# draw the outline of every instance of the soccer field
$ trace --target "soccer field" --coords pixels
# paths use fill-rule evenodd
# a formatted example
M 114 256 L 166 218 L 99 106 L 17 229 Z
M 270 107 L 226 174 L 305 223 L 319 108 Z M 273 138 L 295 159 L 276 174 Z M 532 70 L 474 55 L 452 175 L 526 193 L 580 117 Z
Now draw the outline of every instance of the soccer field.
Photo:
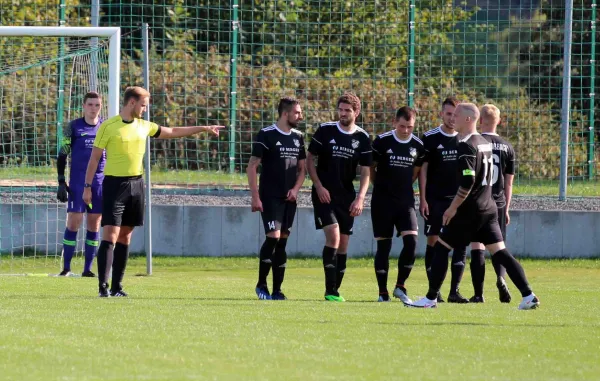
M 323 271 L 319 259 L 289 259 L 284 288 L 289 301 L 257 301 L 254 293 L 257 260 L 246 258 L 154 258 L 155 273 L 152 277 L 133 276 L 144 271 L 145 258 L 133 258 L 124 284 L 131 297 L 106 299 L 96 298 L 97 280 L 82 278 L 25 277 L 0 277 L 0 380 L 173 380 L 208 379 L 312 380 L 319 379 L 380 380 L 594 380 L 600 373 L 598 350 L 600 346 L 600 260 L 544 261 L 523 260 L 523 264 L 536 293 L 542 301 L 541 309 L 520 312 L 516 308 L 520 296 L 512 284 L 513 302 L 508 305 L 498 303 L 491 262 L 487 265 L 486 303 L 477 305 L 442 305 L 436 310 L 408 309 L 395 299 L 393 303 L 376 303 L 377 289 L 371 259 L 351 259 L 341 291 L 348 301 L 338 304 L 323 301 Z M 426 283 L 422 260 L 417 262 L 408 284 L 409 296 L 425 295 Z M 462 288 L 464 296 L 471 296 L 472 290 L 467 268 Z M 396 275 L 393 270 L 390 275 L 390 288 Z M 447 295 L 448 278 L 442 292 Z M 82 265 L 74 262 L 74 270 Z

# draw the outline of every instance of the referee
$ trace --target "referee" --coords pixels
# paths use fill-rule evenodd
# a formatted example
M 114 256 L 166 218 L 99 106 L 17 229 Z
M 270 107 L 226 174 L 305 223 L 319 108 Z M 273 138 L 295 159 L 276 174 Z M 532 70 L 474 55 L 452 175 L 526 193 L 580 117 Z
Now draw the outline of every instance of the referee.
M 149 103 L 150 94 L 146 89 L 139 87 L 130 87 L 125 90 L 122 108 L 120 114 L 105 121 L 101 124 L 94 141 L 92 153 L 88 164 L 85 178 L 83 199 L 87 206 L 92 202 L 91 184 L 104 151 L 106 151 L 105 179 L 102 185 L 103 198 L 102 203 L 102 221 L 103 233 L 97 256 L 100 297 L 127 297 L 121 285 L 127 263 L 130 240 L 134 227 L 143 225 L 144 215 L 144 186 L 142 176 L 142 165 L 146 147 L 146 139 L 149 135 L 154 138 L 181 138 L 205 131 L 218 135 L 220 126 L 201 126 L 170 128 L 161 126 L 141 119 Z M 111 287 L 109 294 L 107 281 L 111 265 L 113 270 Z

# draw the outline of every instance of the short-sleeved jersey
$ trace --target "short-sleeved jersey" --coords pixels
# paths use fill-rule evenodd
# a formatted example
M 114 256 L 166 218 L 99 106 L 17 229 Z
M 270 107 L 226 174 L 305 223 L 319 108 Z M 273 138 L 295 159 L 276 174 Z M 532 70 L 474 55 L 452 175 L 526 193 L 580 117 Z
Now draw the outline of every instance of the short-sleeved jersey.
M 467 197 L 457 210 L 463 213 L 485 213 L 495 211 L 497 207 L 492 197 L 492 181 L 493 169 L 492 144 L 478 133 L 473 133 L 460 140 L 458 144 L 458 163 L 456 172 L 458 181 L 460 186 L 467 189 L 471 186 L 471 191 Z
M 458 142 L 456 137 L 457 133 L 452 134 L 448 134 L 443 131 L 441 126 L 440 126 L 425 133 L 422 138 L 425 150 L 425 156 L 424 161 L 428 163 L 426 183 L 426 196 L 428 201 L 439 199 L 451 199 L 455 196 L 458 189 L 458 183 L 456 182 L 457 148 Z
M 322 184 L 333 196 L 352 196 L 356 194 L 353 184 L 356 174 L 357 165 L 364 166 L 370 166 L 372 161 L 372 151 L 370 138 L 367 132 L 358 126 L 351 132 L 343 130 L 338 122 L 328 122 L 320 125 L 313 136 L 308 149 L 311 154 L 318 156 L 317 174 Z
M 70 162 L 69 183 L 72 186 L 83 186 L 89 160 L 92 152 L 93 144 L 103 119 L 99 119 L 98 123 L 94 125 L 88 124 L 83 117 L 70 122 L 63 130 L 63 144 L 61 149 L 61 153 L 70 154 L 71 158 Z M 106 156 L 103 154 L 93 179 L 92 185 L 98 185 L 102 183 L 104 176 L 104 169 Z
M 492 144 L 492 155 L 494 164 L 493 168 L 492 187 L 492 195 L 498 207 L 503 207 L 506 205 L 505 186 L 504 175 L 515 175 L 515 153 L 511 144 L 497 134 L 491 133 L 482 133 L 481 135 Z
M 102 123 L 98 131 L 93 145 L 98 148 L 105 149 L 106 157 L 105 175 L 121 177 L 137 176 L 143 173 L 142 165 L 146 147 L 146 139 L 148 136 L 157 137 L 160 135 L 160 126 L 151 122 L 136 118 L 132 121 L 124 121 L 119 114 Z
M 394 131 L 389 131 L 376 137 L 372 144 L 373 156 L 373 161 L 377 163 L 373 194 L 377 193 L 392 198 L 401 200 L 411 205 L 414 204 L 413 178 L 414 168 L 422 166 L 423 160 L 425 153 L 423 144 L 420 139 L 413 135 L 406 140 L 400 140 Z
M 287 133 L 281 130 L 274 124 L 259 131 L 255 138 L 252 150 L 252 156 L 261 158 L 262 170 L 260 175 L 259 192 L 261 199 L 267 197 L 282 198 L 286 198 L 289 190 L 292 189 L 296 182 L 298 174 L 298 161 L 306 158 L 304 142 L 302 133 L 296 129 L 292 129 Z

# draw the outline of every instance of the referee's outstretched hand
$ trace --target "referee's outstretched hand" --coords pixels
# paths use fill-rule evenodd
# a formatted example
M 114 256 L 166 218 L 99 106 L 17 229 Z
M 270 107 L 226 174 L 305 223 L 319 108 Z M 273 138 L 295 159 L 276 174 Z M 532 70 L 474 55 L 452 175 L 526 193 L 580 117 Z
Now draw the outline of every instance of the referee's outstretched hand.
M 61 202 L 67 202 L 68 200 L 68 196 L 69 188 L 66 183 L 67 182 L 60 182 L 58 187 L 57 194 L 57 199 Z
M 209 125 L 211 126 L 206 126 L 206 131 L 211 133 L 216 136 L 219 136 L 219 130 L 223 128 L 225 128 L 225 126 L 215 125 Z
M 331 202 L 331 198 L 329 193 L 327 189 L 323 186 L 321 185 L 320 187 L 316 188 L 317 194 L 319 199 L 321 203 L 328 204 Z

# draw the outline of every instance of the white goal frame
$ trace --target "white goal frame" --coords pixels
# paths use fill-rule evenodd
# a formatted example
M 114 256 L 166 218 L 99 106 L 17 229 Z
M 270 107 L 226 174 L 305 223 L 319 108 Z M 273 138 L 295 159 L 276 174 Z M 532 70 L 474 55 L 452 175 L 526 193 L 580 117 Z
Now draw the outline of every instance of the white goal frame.
M 45 37 L 98 37 L 109 38 L 109 71 L 108 96 L 107 105 L 109 118 L 118 114 L 119 110 L 120 72 L 120 38 L 121 36 L 120 27 L 35 27 L 13 26 L 0 26 L 0 37 L 12 36 L 17 37 L 26 37 L 30 36 Z

